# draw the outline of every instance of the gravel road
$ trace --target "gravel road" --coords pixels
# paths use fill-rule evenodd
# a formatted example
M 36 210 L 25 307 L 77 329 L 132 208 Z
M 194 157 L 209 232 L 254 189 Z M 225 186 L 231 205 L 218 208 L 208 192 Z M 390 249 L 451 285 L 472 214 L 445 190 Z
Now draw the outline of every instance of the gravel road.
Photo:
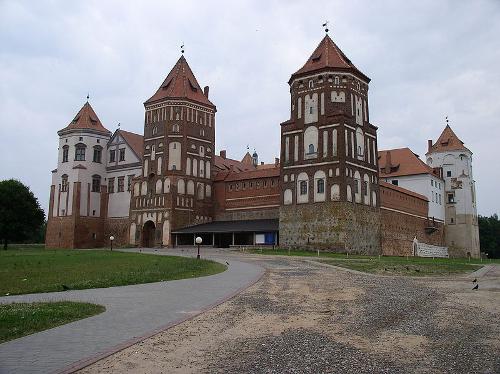
M 365 275 L 342 270 L 302 259 L 259 256 L 245 256 L 245 261 L 256 261 L 268 270 L 261 281 L 229 301 L 191 320 L 170 329 L 83 369 L 82 373 L 374 373 L 500 373 L 500 292 L 486 290 L 472 291 L 471 282 L 465 278 L 422 279 Z

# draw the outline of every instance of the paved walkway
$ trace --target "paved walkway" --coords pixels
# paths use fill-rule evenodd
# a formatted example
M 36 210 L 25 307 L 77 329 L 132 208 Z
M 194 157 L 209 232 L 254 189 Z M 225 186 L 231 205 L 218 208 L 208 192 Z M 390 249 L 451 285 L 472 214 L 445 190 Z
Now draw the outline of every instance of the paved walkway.
M 121 346 L 126 346 L 142 337 L 147 336 L 193 316 L 228 298 L 251 284 L 262 276 L 264 269 L 258 266 L 234 260 L 227 252 L 218 251 L 211 257 L 223 261 L 227 258 L 230 263 L 228 270 L 222 273 L 206 277 L 128 286 L 50 293 L 0 297 L 0 303 L 67 300 L 92 302 L 106 306 L 106 311 L 101 314 L 8 342 L 0 344 L 0 373 L 50 373 L 63 371 L 77 367 L 91 357 L 103 356 Z M 175 251 L 176 254 L 193 256 L 194 250 Z M 153 253 L 165 255 L 167 251 L 158 251 Z

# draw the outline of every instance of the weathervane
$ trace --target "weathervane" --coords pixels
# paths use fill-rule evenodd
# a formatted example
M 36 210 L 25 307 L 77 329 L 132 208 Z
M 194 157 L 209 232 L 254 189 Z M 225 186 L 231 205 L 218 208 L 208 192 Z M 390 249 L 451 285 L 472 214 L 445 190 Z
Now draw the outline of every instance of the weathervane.
M 181 52 L 183 55 L 185 51 L 184 50 L 184 43 L 182 43 L 181 48 Z
M 329 32 L 328 25 L 329 21 L 327 21 L 329 20 L 325 21 L 325 23 L 321 25 L 325 28 L 325 30 L 326 34 L 327 33 Z
M 449 124 L 449 120 L 447 115 L 445 118 L 447 126 Z
M 90 97 L 88 92 L 86 99 L 87 97 L 87 103 Z

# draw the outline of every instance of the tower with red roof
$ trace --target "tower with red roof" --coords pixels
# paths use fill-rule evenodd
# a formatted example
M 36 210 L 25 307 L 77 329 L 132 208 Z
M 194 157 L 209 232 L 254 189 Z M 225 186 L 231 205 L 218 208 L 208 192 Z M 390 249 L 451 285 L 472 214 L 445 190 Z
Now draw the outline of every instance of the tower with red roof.
M 281 176 L 282 180 L 280 218 L 280 244 L 288 246 L 302 246 L 310 244 L 332 250 L 366 253 L 380 253 L 380 225 L 377 146 L 377 128 L 369 122 L 368 92 L 370 79 L 355 66 L 330 37 L 326 35 L 303 66 L 292 75 L 289 81 L 291 98 L 290 119 L 281 124 Z
M 212 220 L 212 175 L 215 141 L 215 120 L 216 106 L 208 99 L 209 91 L 208 86 L 202 90 L 183 54 L 153 96 L 145 102 L 144 143 L 142 175 L 134 180 L 133 195 L 130 201 L 130 233 L 131 243 L 148 247 L 160 245 L 170 245 L 171 230 Z
M 445 230 L 445 239 L 451 255 L 455 257 L 471 257 L 480 258 L 480 246 L 475 183 L 472 170 L 472 153 L 458 137 L 447 123 L 437 141 L 428 140 L 427 163 L 430 167 L 440 169 L 444 180 Z

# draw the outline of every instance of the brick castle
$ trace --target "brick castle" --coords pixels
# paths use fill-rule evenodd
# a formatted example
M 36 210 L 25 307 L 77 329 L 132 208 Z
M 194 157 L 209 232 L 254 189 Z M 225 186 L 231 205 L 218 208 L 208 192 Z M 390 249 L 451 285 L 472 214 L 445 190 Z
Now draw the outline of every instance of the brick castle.
M 241 160 L 228 158 L 225 150 L 215 153 L 216 107 L 209 99 L 209 87 L 202 89 L 184 56 L 180 58 L 155 93 L 145 102 L 144 135 L 134 134 L 120 129 L 112 133 L 105 128 L 87 101 L 69 125 L 59 131 L 59 150 L 58 167 L 53 171 L 46 240 L 46 247 L 84 248 L 109 246 L 109 236 L 114 236 L 117 245 L 158 246 L 193 245 L 195 236 L 202 236 L 204 244 L 222 247 L 242 245 L 275 245 L 367 254 L 414 255 L 413 240 L 438 246 L 447 246 L 451 256 L 480 256 L 474 181 L 472 175 L 472 152 L 466 148 L 448 124 L 436 142 L 429 141 L 426 164 L 408 148 L 378 151 L 377 127 L 370 122 L 369 99 L 369 78 L 352 63 L 327 34 L 303 66 L 290 77 L 290 118 L 281 123 L 281 156 L 269 165 L 259 161 L 257 153 L 246 153 Z

